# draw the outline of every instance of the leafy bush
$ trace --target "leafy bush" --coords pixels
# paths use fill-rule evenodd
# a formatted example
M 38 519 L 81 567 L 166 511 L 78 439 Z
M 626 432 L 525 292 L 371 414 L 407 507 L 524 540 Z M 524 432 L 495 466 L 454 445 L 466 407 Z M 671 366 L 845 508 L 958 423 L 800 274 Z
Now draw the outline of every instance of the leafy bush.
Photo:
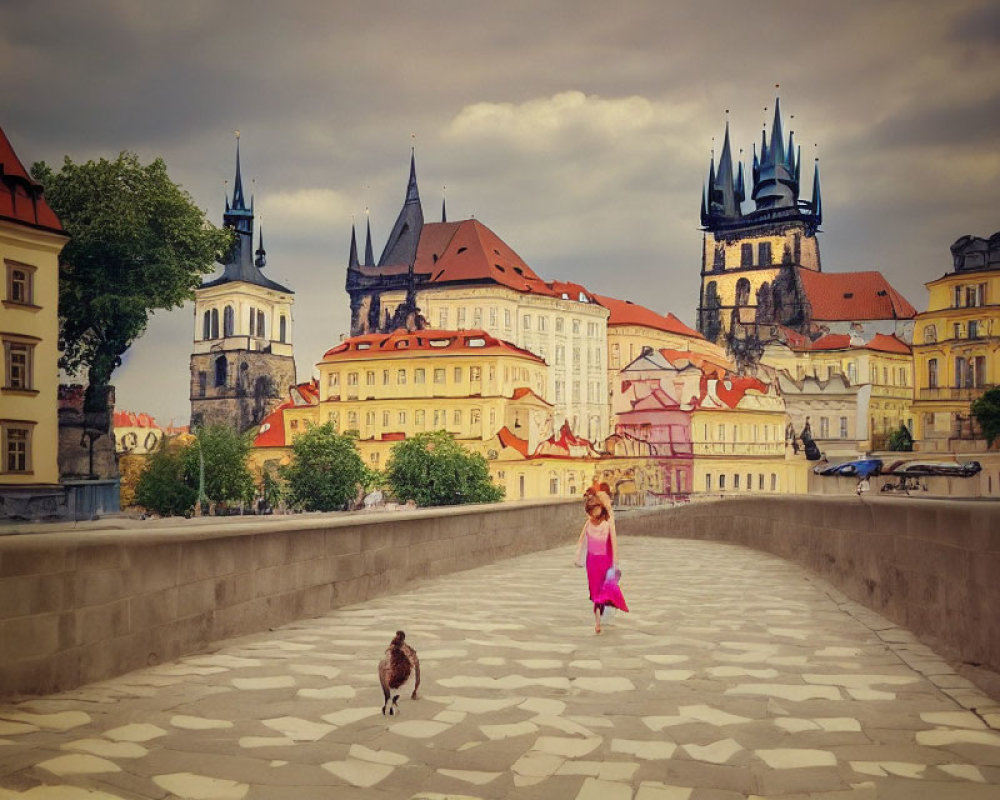
M 289 501 L 294 505 L 299 505 L 307 511 L 330 511 L 342 509 L 356 496 L 359 485 L 364 485 L 370 474 L 361 460 L 354 437 L 344 434 L 337 434 L 332 425 L 328 423 L 309 428 L 294 439 L 292 446 L 292 462 L 281 468 L 281 475 L 286 482 Z
M 1000 438 L 1000 387 L 994 387 L 987 391 L 972 403 L 971 410 L 990 446 Z
M 185 481 L 186 446 L 180 443 L 165 441 L 148 459 L 144 470 L 138 480 L 135 493 L 135 502 L 149 511 L 163 516 L 184 515 L 191 511 L 197 499 L 197 491 Z
M 894 431 L 889 435 L 888 442 L 888 450 L 893 451 L 913 451 L 913 438 L 910 432 L 905 425 L 901 424 L 899 428 Z
M 431 506 L 497 502 L 504 498 L 504 489 L 492 483 L 486 459 L 480 455 L 466 450 L 444 430 L 430 433 L 422 433 L 400 442 L 393 447 L 385 473 L 385 480 L 393 495 L 400 501 L 414 500 L 419 506 Z

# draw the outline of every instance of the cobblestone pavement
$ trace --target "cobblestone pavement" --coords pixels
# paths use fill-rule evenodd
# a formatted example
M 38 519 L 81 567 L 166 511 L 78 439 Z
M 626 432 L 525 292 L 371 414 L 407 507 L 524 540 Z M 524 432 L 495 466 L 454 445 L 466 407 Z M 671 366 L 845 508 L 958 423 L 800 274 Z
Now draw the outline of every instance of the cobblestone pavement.
M 597 800 L 727 800 L 739 798 L 959 800 L 1000 797 L 1000 709 L 907 632 L 849 602 L 795 565 L 746 549 L 714 543 L 623 537 L 623 588 L 633 611 L 594 635 L 583 570 L 573 569 L 571 546 L 420 583 L 411 590 L 219 645 L 219 649 L 72 691 L 0 707 L 0 799 L 218 798 L 236 800 L 519 798 Z M 376 665 L 397 627 L 405 630 L 422 661 L 422 700 L 400 699 L 401 716 L 382 717 Z

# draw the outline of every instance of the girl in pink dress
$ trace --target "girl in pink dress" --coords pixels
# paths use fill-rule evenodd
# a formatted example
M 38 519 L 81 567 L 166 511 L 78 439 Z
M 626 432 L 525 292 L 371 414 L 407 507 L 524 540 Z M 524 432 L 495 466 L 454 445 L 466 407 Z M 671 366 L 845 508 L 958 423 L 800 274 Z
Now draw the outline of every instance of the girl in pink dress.
M 614 520 L 609 493 L 604 490 L 607 484 L 602 484 L 599 491 L 593 492 L 589 490 L 585 498 L 585 506 L 588 516 L 578 542 L 576 562 L 577 566 L 586 566 L 591 601 L 594 605 L 595 632 L 601 634 L 601 615 L 606 605 L 611 605 L 625 612 L 629 611 L 616 577 L 608 581 L 609 569 L 617 575 L 618 551 Z

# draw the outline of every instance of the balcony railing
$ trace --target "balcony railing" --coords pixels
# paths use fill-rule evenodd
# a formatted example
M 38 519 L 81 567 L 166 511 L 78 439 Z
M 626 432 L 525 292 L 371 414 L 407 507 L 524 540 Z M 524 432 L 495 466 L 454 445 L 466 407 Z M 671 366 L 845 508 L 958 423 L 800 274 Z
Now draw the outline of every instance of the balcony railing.
M 922 388 L 918 390 L 917 395 L 918 400 L 936 400 L 971 401 L 976 399 L 989 389 L 995 388 L 995 384 L 985 384 L 978 387 L 944 387 Z

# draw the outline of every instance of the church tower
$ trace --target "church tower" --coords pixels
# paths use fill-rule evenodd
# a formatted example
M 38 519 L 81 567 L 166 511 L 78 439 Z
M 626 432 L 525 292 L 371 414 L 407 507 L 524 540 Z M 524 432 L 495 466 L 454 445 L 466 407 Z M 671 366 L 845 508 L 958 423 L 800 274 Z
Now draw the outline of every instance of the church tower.
M 218 424 L 231 426 L 241 432 L 258 425 L 283 398 L 296 381 L 292 342 L 292 317 L 293 291 L 265 277 L 262 272 L 266 265 L 262 229 L 259 234 L 257 251 L 253 250 L 254 226 L 253 196 L 248 209 L 245 202 L 241 172 L 239 138 L 237 133 L 236 173 L 231 203 L 227 194 L 223 224 L 235 233 L 235 241 L 224 262 L 222 276 L 204 283 L 196 290 L 194 344 L 191 359 L 191 427 Z
M 745 182 L 742 158 L 736 164 L 735 175 L 727 120 L 722 151 L 716 168 L 714 151 L 701 203 L 703 238 L 702 280 L 698 309 L 697 329 L 711 341 L 727 345 L 736 352 L 747 338 L 756 338 L 759 325 L 782 325 L 804 333 L 810 324 L 809 310 L 799 277 L 799 270 L 822 271 L 817 236 L 822 219 L 818 163 L 814 171 L 811 200 L 800 199 L 801 150 L 795 144 L 793 131 L 785 140 L 780 104 L 776 98 L 770 137 L 762 130 L 759 155 L 754 147 L 751 198 L 755 208 L 744 212 Z

